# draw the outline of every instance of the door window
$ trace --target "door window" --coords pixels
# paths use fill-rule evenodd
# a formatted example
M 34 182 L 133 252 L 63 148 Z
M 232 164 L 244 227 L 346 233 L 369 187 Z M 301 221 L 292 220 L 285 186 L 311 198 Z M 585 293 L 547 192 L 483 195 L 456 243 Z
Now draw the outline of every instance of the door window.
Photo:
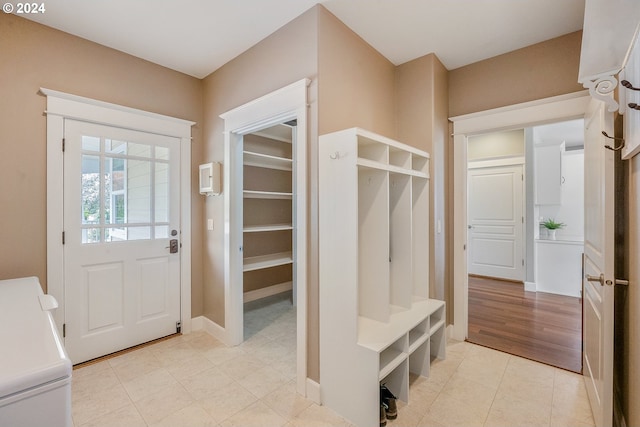
M 116 140 L 103 137 L 82 135 L 81 205 L 82 231 L 81 236 L 83 244 L 136 240 L 160 239 L 168 237 L 170 216 L 169 201 L 170 152 L 168 147 L 160 144 Z

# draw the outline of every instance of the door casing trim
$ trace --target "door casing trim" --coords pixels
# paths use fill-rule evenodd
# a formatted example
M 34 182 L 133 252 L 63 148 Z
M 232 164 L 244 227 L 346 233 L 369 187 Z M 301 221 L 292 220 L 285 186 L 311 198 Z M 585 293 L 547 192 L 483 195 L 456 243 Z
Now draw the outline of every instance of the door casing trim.
M 180 138 L 180 155 L 181 199 L 180 204 L 181 226 L 181 245 L 180 268 L 181 320 L 182 332 L 187 333 L 191 332 L 191 146 L 191 128 L 194 122 L 114 104 L 40 87 L 40 94 L 46 96 L 47 137 L 47 293 L 58 300 L 59 308 L 52 313 L 57 327 L 61 332 L 65 321 L 64 274 L 64 254 L 62 240 L 64 220 L 63 197 L 63 158 L 62 143 L 64 136 L 64 120 L 69 119 Z

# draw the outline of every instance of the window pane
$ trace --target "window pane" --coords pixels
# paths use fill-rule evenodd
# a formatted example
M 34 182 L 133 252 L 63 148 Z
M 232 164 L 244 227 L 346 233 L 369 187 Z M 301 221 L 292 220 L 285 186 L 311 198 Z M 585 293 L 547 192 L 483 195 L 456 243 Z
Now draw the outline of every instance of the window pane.
M 105 152 L 108 154 L 122 154 L 131 156 L 146 157 L 151 157 L 151 152 L 152 146 L 145 144 L 141 144 L 130 142 L 114 140 L 110 139 L 105 139 Z
M 100 185 L 99 156 L 82 155 L 82 159 L 81 196 L 82 200 L 81 204 L 82 208 L 82 224 L 99 224 L 101 212 L 100 209 Z
M 156 149 L 156 159 L 163 160 L 169 160 L 169 148 L 165 147 L 161 147 L 157 146 Z
M 82 136 L 82 150 L 89 151 L 95 151 L 99 152 L 100 150 L 100 138 L 98 137 L 86 136 Z
M 126 159 L 113 158 L 115 159 L 106 159 L 110 163 L 110 167 L 112 174 L 112 191 L 120 191 L 125 189 L 125 171 Z
M 127 199 L 126 214 L 128 223 L 146 223 L 151 222 L 151 163 L 148 161 L 128 160 L 127 165 L 126 191 L 127 195 Z
M 169 222 L 169 165 L 164 163 L 156 163 L 155 166 L 156 170 L 155 177 L 155 222 Z
M 122 241 L 143 240 L 147 240 L 151 238 L 151 227 L 147 226 L 141 226 L 139 227 L 114 227 L 105 229 L 105 241 L 108 242 Z
M 82 229 L 82 243 L 99 243 L 100 241 L 100 228 L 85 228 L 87 229 Z

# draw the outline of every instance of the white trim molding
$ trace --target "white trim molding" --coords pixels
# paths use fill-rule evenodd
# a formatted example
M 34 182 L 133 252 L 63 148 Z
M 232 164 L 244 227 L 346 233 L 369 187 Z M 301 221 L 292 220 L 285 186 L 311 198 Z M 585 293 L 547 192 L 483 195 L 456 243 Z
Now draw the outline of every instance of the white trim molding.
M 456 340 L 466 340 L 468 333 L 468 282 L 467 259 L 467 142 L 468 137 L 477 134 L 528 127 L 535 125 L 579 118 L 584 116 L 590 97 L 587 91 L 578 92 L 490 110 L 449 118 L 453 122 L 454 178 L 454 220 L 453 255 L 454 319 L 451 337 Z
M 63 154 L 61 146 L 64 135 L 64 120 L 69 119 L 180 138 L 181 220 L 181 300 L 181 326 L 184 333 L 191 332 L 191 145 L 191 127 L 196 123 L 180 119 L 109 103 L 49 89 L 41 88 L 39 92 L 47 98 L 45 113 L 47 117 L 47 285 L 48 293 L 54 296 L 59 303 L 59 309 L 54 312 L 54 317 L 57 327 L 62 331 L 65 315 L 63 246 L 61 240 L 64 222 L 63 201 Z

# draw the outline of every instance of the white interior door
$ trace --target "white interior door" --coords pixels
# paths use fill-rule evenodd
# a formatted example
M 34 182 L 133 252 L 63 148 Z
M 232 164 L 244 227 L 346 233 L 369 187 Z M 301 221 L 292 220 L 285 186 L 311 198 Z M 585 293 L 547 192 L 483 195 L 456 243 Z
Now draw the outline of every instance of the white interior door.
M 474 168 L 468 170 L 468 218 L 469 241 L 468 273 L 473 274 L 519 281 L 524 280 L 523 226 L 523 165 L 509 165 L 505 166 Z
M 606 112 L 604 103 L 592 99 L 587 110 L 585 122 L 585 148 L 584 152 L 585 192 L 584 278 L 583 282 L 584 290 L 583 295 L 584 375 L 596 426 L 607 426 L 612 424 L 613 370 L 614 269 L 614 159 L 613 152 L 604 148 L 608 143 L 600 132 L 604 131 L 613 136 L 613 113 Z
M 64 263 L 65 315 L 65 345 L 73 364 L 78 363 L 174 333 L 180 320 L 180 205 L 180 139 L 70 120 L 65 120 L 64 185 Z

